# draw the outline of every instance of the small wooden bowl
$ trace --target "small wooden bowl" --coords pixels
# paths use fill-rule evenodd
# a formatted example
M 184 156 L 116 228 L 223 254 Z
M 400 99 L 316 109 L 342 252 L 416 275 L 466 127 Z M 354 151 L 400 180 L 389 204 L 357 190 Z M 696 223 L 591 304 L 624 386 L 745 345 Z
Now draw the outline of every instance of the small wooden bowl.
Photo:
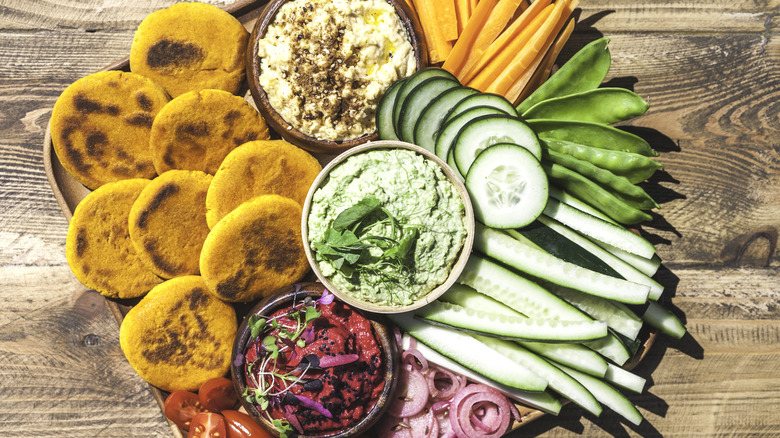
M 272 0 L 265 8 L 256 23 L 249 40 L 246 63 L 247 73 L 247 80 L 252 97 L 258 109 L 270 127 L 287 141 L 311 152 L 331 155 L 340 153 L 354 146 L 378 139 L 376 132 L 353 139 L 338 141 L 324 140 L 315 138 L 303 133 L 284 120 L 281 116 L 272 106 L 265 91 L 259 83 L 260 65 L 260 59 L 258 55 L 258 42 L 265 34 L 268 27 L 278 11 L 288 0 Z M 394 7 L 409 36 L 411 44 L 414 50 L 417 70 L 424 68 L 428 63 L 427 49 L 421 26 L 416 17 L 404 0 L 385 0 Z
M 247 315 L 238 329 L 232 353 L 231 368 L 231 377 L 243 408 L 266 430 L 274 436 L 279 437 L 279 433 L 263 413 L 253 404 L 247 402 L 241 395 L 247 387 L 243 363 L 236 366 L 236 358 L 238 354 L 243 354 L 249 340 L 251 330 L 248 324 L 249 315 L 268 316 L 279 309 L 290 305 L 294 302 L 300 302 L 307 297 L 314 299 L 320 298 L 326 286 L 318 283 L 303 283 L 298 285 L 292 285 L 281 289 L 261 300 Z M 376 403 L 367 414 L 354 425 L 348 429 L 334 433 L 319 435 L 298 435 L 299 438 L 345 438 L 356 437 L 366 434 L 370 429 L 382 416 L 389 406 L 389 401 L 395 390 L 397 380 L 396 376 L 399 365 L 399 356 L 396 342 L 390 328 L 374 316 L 364 314 L 370 321 L 378 341 L 382 348 L 382 358 L 385 365 L 384 376 L 384 386 Z
M 313 182 L 303 206 L 303 213 L 301 222 L 303 243 L 306 255 L 314 273 L 323 284 L 340 299 L 350 305 L 370 312 L 383 313 L 401 313 L 417 309 L 435 300 L 452 286 L 463 270 L 468 260 L 473 245 L 475 224 L 473 208 L 467 191 L 464 185 L 448 165 L 435 155 L 421 147 L 400 141 L 379 141 L 365 144 L 351 149 L 332 160 L 321 172 Z M 453 265 L 446 281 L 435 288 L 430 292 L 411 304 L 403 306 L 394 306 L 380 305 L 358 299 L 347 293 L 340 291 L 321 271 L 314 258 L 308 239 L 308 218 L 314 193 L 328 177 L 331 170 L 353 155 L 377 149 L 396 149 L 398 148 L 411 150 L 434 162 L 440 167 L 459 195 L 464 205 L 467 230 L 467 236 L 458 258 Z

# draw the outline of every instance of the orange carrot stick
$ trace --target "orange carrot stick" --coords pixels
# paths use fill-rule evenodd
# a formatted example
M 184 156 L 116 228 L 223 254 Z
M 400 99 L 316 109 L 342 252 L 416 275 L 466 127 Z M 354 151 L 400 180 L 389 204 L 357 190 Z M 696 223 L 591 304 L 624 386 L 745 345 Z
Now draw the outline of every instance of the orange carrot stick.
M 524 86 L 522 81 L 516 82 L 507 94 L 511 96 L 516 94 L 518 89 L 522 86 L 522 91 L 515 100 L 515 104 L 519 104 L 522 101 L 534 91 L 549 78 L 553 66 L 558 56 L 568 40 L 576 24 L 576 18 L 570 17 L 565 27 L 555 39 L 551 47 L 546 52 L 541 60 L 541 63 L 533 70 L 533 74 Z
M 550 5 L 550 0 L 535 0 L 527 10 L 496 38 L 484 51 L 472 53 L 463 71 L 463 76 L 461 80 L 464 83 L 471 81 L 490 61 L 500 53 L 505 51 L 510 44 L 514 44 L 513 47 L 517 47 L 517 41 L 520 37 L 520 35 L 526 33 L 526 30 L 530 25 L 540 23 L 534 19 Z M 515 53 L 520 49 L 515 49 Z
M 472 14 L 462 33 L 442 67 L 453 74 L 460 79 L 460 74 L 469 54 L 473 50 L 473 45 L 487 20 L 491 12 L 497 4 L 499 0 L 481 0 Z
M 434 17 L 437 21 L 442 39 L 446 41 L 453 41 L 457 40 L 459 34 L 457 24 L 457 19 L 454 0 L 430 0 L 430 8 L 435 12 Z
M 521 30 L 519 34 L 502 50 L 496 53 L 479 72 L 475 77 L 468 82 L 468 85 L 481 91 L 486 91 L 488 87 L 498 78 L 502 71 L 509 67 L 519 57 L 524 53 L 531 44 L 535 35 L 541 30 L 548 19 L 555 9 L 554 5 L 549 5 L 536 16 L 528 26 Z
M 526 45 L 510 63 L 506 68 L 502 70 L 491 84 L 487 88 L 488 91 L 504 95 L 509 89 L 514 82 L 518 80 L 540 52 L 548 40 L 552 41 L 552 39 L 558 33 L 554 31 L 561 19 L 565 8 L 568 3 L 566 0 L 558 0 L 555 4 L 554 8 L 551 14 Z M 559 24 L 562 28 L 563 23 Z
M 455 0 L 455 7 L 458 25 L 458 35 L 461 35 L 469 19 L 471 12 L 470 4 L 469 0 Z
M 413 0 L 419 17 L 428 48 L 430 62 L 433 64 L 444 61 L 449 54 L 452 48 L 452 42 L 445 40 L 437 23 L 435 12 L 432 8 L 432 0 Z

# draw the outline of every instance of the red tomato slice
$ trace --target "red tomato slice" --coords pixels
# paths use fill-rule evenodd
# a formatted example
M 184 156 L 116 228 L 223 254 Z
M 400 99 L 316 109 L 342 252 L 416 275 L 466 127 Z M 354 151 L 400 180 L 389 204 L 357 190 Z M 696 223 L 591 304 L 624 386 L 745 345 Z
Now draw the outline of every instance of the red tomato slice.
M 164 406 L 164 415 L 179 427 L 187 432 L 190 428 L 191 422 L 194 417 L 205 410 L 201 404 L 197 395 L 189 391 L 179 390 L 171 393 L 166 399 Z
M 253 418 L 248 415 L 238 411 L 232 410 L 226 410 L 221 412 L 225 419 L 227 431 L 227 438 L 272 438 L 272 435 L 264 430 Z
M 202 406 L 207 410 L 213 412 L 219 412 L 226 409 L 232 409 L 236 407 L 238 403 L 238 396 L 231 380 L 223 377 L 207 380 L 200 388 L 198 394 L 199 400 Z
M 201 412 L 194 417 L 192 421 L 188 435 L 188 438 L 226 438 L 226 425 L 223 416 L 217 413 L 207 412 Z

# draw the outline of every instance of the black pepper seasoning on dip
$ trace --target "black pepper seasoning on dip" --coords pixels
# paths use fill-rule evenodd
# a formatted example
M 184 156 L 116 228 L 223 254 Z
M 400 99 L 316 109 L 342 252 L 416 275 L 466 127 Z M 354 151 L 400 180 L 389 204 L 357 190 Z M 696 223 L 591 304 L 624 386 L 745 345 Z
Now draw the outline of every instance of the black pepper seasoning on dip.
M 305 435 L 324 435 L 348 429 L 365 416 L 376 403 L 384 386 L 381 348 L 369 320 L 343 303 L 333 300 L 333 295 L 326 291 L 321 299 L 314 301 L 310 300 L 280 309 L 266 319 L 251 318 L 252 335 L 244 352 L 245 362 L 244 369 L 248 388 L 245 395 L 279 427 Z

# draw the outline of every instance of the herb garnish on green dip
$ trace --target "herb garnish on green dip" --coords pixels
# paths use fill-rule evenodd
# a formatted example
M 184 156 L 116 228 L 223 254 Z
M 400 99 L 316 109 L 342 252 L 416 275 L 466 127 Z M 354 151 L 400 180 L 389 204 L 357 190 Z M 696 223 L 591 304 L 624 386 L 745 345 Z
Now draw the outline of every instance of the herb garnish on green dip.
M 413 151 L 405 149 L 379 149 L 356 154 L 332 169 L 327 179 L 313 194 L 308 221 L 309 241 L 320 270 L 338 289 L 359 299 L 377 304 L 396 306 L 409 305 L 445 281 L 466 239 L 467 231 L 464 206 L 458 192 L 436 163 Z

